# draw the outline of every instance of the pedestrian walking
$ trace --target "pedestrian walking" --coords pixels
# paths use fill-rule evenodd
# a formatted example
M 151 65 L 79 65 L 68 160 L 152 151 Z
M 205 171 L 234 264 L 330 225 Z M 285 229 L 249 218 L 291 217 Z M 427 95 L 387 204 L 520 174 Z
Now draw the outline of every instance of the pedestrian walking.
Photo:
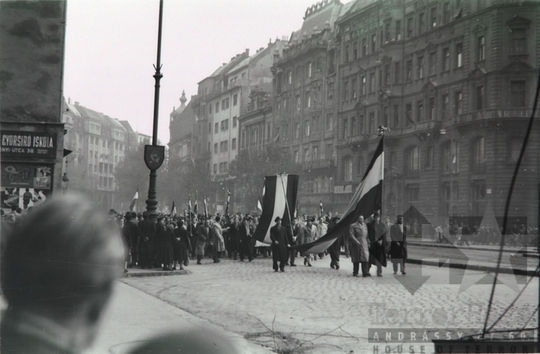
M 289 231 L 292 233 L 290 241 L 291 242 L 291 246 L 289 249 L 289 265 L 293 267 L 296 267 L 295 260 L 298 253 L 294 246 L 296 246 L 298 241 L 298 235 L 300 230 L 300 226 L 298 223 L 298 219 L 295 217 L 293 217 L 292 222 L 292 227 Z
M 286 228 L 281 225 L 282 220 L 279 216 L 275 218 L 276 224 L 270 230 L 270 236 L 272 243 L 272 248 L 273 268 L 275 272 L 279 271 L 284 272 L 285 265 L 287 261 L 287 251 L 290 247 L 290 243 L 289 234 L 286 229 Z
M 371 245 L 369 250 L 370 254 L 370 263 L 377 267 L 377 276 L 382 278 L 382 267 L 387 267 L 386 252 L 386 228 L 384 224 L 381 220 L 379 212 L 375 212 L 373 216 L 373 220 L 367 224 L 369 241 Z
M 313 242 L 316 232 L 316 228 L 313 224 L 314 219 L 308 218 L 306 224 L 301 227 L 300 232 L 300 237 L 301 243 L 299 244 L 305 244 Z M 311 261 L 312 258 L 310 254 L 304 253 L 304 265 L 307 266 L 311 267 L 312 266 Z
M 349 234 L 350 250 L 351 260 L 353 264 L 353 276 L 358 276 L 361 263 L 362 277 L 368 277 L 372 275 L 369 272 L 369 242 L 367 226 L 364 221 L 364 217 L 360 215 L 355 223 L 352 224 L 349 228 Z
M 391 230 L 391 247 L 390 251 L 391 261 L 393 265 L 394 274 L 397 274 L 399 266 L 401 267 L 401 272 L 404 276 L 406 274 L 405 269 L 405 265 L 407 258 L 407 245 L 406 241 L 407 235 L 407 228 L 403 224 L 403 215 L 398 215 L 397 218 L 396 224 L 392 225 Z
M 330 267 L 337 270 L 340 269 L 340 257 L 341 249 L 343 242 L 343 233 L 337 237 L 337 238 L 332 245 L 328 248 L 328 252 L 331 258 Z M 340 217 L 336 216 L 330 219 L 329 229 L 335 226 L 339 221 Z

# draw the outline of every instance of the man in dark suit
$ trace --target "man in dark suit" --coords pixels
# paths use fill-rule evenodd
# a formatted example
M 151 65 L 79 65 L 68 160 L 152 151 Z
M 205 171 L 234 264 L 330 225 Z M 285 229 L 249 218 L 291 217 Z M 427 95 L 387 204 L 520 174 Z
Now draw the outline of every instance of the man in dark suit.
M 373 216 L 373 220 L 367 224 L 368 230 L 368 235 L 370 242 L 370 263 L 377 267 L 377 276 L 382 278 L 382 267 L 387 267 L 386 252 L 386 227 L 381 220 L 379 212 L 375 212 Z
M 240 246 L 239 244 L 240 252 L 240 261 L 244 262 L 243 261 L 246 256 L 250 262 L 253 260 L 253 255 L 251 251 L 251 245 L 250 245 L 252 238 L 253 229 L 251 225 L 252 217 L 248 215 L 244 218 L 243 222 L 240 226 L 239 230 L 240 234 Z
M 281 225 L 282 219 L 278 216 L 275 220 L 276 224 L 270 230 L 270 236 L 272 244 L 273 270 L 278 273 L 278 265 L 280 271 L 284 272 L 285 263 L 287 262 L 287 251 L 290 246 L 289 234 L 285 228 Z
M 393 265 L 394 274 L 397 274 L 398 270 L 398 266 L 401 265 L 401 272 L 404 276 L 406 274 L 405 269 L 405 265 L 407 258 L 407 242 L 406 244 L 407 230 L 403 222 L 403 215 L 398 215 L 396 224 L 391 226 L 391 244 L 390 251 L 391 261 Z

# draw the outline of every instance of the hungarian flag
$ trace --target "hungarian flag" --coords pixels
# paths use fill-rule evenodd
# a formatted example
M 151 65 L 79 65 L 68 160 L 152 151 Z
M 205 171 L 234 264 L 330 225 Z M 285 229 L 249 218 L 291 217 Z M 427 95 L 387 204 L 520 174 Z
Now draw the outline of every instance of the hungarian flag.
M 194 205 L 193 211 L 195 215 L 198 215 L 198 191 L 196 191 L 196 197 Z
M 349 229 L 350 225 L 356 221 L 361 214 L 366 218 L 372 215 L 377 211 L 381 209 L 382 203 L 382 193 L 384 174 L 383 176 L 384 166 L 383 139 L 382 137 L 364 176 L 352 197 L 346 210 L 338 223 L 328 230 L 327 234 L 313 242 L 307 244 L 294 246 L 297 251 L 305 253 L 321 253 L 334 243 L 338 237 Z
M 271 244 L 270 233 L 270 228 L 275 225 L 275 218 L 279 216 L 283 220 L 282 225 L 291 227 L 291 219 L 295 212 L 296 200 L 297 198 L 299 175 L 290 175 L 282 174 L 265 177 L 264 190 L 265 191 L 262 200 L 262 214 L 254 234 L 255 239 L 261 242 Z
M 323 211 L 324 213 L 323 208 L 323 204 L 321 199 L 320 204 L 320 214 L 321 218 L 323 215 Z
M 204 213 L 205 219 L 208 219 L 208 215 L 207 202 L 206 198 L 203 199 L 204 207 Z
M 138 188 L 130 204 L 129 208 L 131 212 L 137 212 L 136 208 L 137 204 L 138 196 Z
M 177 211 L 174 200 L 173 199 L 171 210 L 170 217 L 172 217 L 176 215 L 177 213 Z

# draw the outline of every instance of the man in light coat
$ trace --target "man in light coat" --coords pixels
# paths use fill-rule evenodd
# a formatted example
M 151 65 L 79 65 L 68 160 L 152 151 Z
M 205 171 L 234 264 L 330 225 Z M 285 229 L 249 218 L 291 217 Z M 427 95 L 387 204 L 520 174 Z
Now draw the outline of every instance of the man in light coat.
M 368 277 L 372 275 L 369 272 L 369 245 L 368 230 L 364 221 L 364 217 L 360 215 L 355 223 L 352 224 L 349 229 L 350 254 L 353 265 L 353 276 L 358 276 L 360 265 L 361 263 L 362 273 L 362 277 Z

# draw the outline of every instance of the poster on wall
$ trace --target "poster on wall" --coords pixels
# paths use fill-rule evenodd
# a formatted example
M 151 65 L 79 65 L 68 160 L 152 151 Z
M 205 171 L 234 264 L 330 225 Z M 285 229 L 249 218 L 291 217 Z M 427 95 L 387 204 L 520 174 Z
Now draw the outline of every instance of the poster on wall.
M 19 208 L 24 211 L 30 208 L 38 206 L 47 200 L 47 198 L 51 196 L 52 191 L 47 189 L 27 188 L 1 187 L 0 190 L 1 208 L 7 212 L 14 207 Z
M 52 165 L 31 164 L 17 163 L 2 163 L 2 168 L 1 183 L 2 187 L 26 188 L 32 188 L 50 190 L 52 185 L 53 167 Z

